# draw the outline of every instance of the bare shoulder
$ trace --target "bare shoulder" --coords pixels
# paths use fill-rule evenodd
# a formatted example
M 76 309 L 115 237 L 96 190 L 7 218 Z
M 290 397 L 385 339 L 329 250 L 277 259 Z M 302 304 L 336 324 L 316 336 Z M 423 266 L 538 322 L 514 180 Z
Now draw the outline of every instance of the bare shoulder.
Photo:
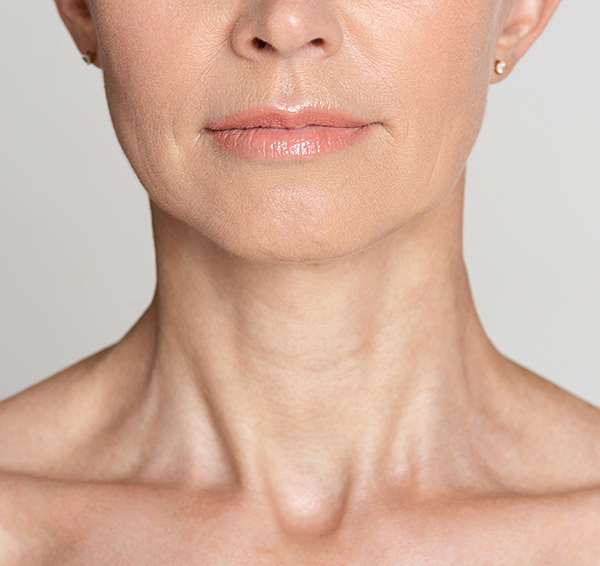
M 534 414 L 544 411 L 546 418 L 544 425 L 556 443 L 562 443 L 565 448 L 570 445 L 582 451 L 582 459 L 586 455 L 589 461 L 597 466 L 598 478 L 600 486 L 600 408 L 595 406 L 534 373 L 526 370 L 522 370 L 527 377 L 529 391 L 526 397 L 529 401 Z
M 493 457 L 498 468 L 508 477 L 516 477 L 515 484 L 507 486 L 511 491 L 542 494 L 579 493 L 594 493 L 600 486 L 600 409 L 534 373 L 508 360 L 505 383 L 501 386 L 511 388 L 510 400 L 495 417 L 496 430 L 488 433 L 498 436 L 496 446 L 503 446 Z M 573 501 L 586 501 L 578 498 Z
M 99 480 L 107 467 L 106 462 L 114 459 L 115 454 L 110 454 L 108 445 L 116 423 L 123 423 L 131 408 L 129 399 L 140 396 L 147 388 L 147 376 L 153 360 L 143 345 L 151 341 L 151 325 L 146 323 L 151 318 L 145 315 L 119 342 L 81 361 L 25 391 L 0 403 L 0 473 L 21 474 L 54 479 L 80 479 Z M 99 465 L 98 456 L 105 461 Z
M 70 517 L 76 516 L 63 504 L 64 498 L 52 483 L 42 479 L 19 474 L 0 472 L 0 565 L 5 566 L 47 566 L 57 564 L 59 559 L 65 557 L 69 549 L 69 538 L 71 534 Z
M 33 516 L 21 488 L 22 477 L 15 475 L 0 472 L 0 564 L 8 566 L 21 566 L 25 564 L 36 565 L 40 562 L 35 560 L 34 556 L 39 553 L 39 538 L 34 535 Z
M 90 357 L 24 391 L 0 403 L 0 473 L 51 477 L 56 473 L 60 474 L 60 468 L 69 465 L 75 452 L 94 432 L 101 420 L 101 409 L 105 386 L 103 382 L 103 365 L 113 349 L 109 348 Z

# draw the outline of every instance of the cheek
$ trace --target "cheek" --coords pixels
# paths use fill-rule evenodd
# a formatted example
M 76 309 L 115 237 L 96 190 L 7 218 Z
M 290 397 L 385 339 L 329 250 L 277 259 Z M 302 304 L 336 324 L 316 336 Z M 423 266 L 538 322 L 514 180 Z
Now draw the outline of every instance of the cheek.
M 458 180 L 478 134 L 484 114 L 489 78 L 490 60 L 493 55 L 493 31 L 499 2 L 484 0 L 420 1 L 416 0 L 410 9 L 398 9 L 385 20 L 397 22 L 394 28 L 387 28 L 388 37 L 396 37 L 395 41 L 376 55 L 385 64 L 379 68 L 388 83 L 394 84 L 397 95 L 403 105 L 407 119 L 406 136 L 396 155 L 398 160 L 410 173 L 410 189 L 416 211 L 423 214 L 441 203 Z M 389 105 L 393 108 L 395 103 L 392 99 Z
M 180 185 L 186 172 L 174 166 L 180 157 L 182 135 L 175 127 L 177 121 L 184 123 L 189 141 L 200 132 L 201 122 L 200 118 L 205 112 L 213 91 L 219 97 L 228 90 L 227 85 L 220 85 L 214 79 L 209 82 L 205 80 L 212 67 L 215 54 L 221 50 L 223 38 L 215 36 L 214 30 L 224 28 L 220 20 L 228 18 L 226 11 L 219 7 L 223 0 L 180 0 L 176 2 L 137 0 L 94 0 L 94 15 L 101 45 L 106 94 L 113 123 L 121 145 L 145 187 L 151 192 L 161 192 L 165 188 L 164 173 L 173 178 L 173 184 Z M 223 73 L 213 73 L 212 77 L 223 77 Z

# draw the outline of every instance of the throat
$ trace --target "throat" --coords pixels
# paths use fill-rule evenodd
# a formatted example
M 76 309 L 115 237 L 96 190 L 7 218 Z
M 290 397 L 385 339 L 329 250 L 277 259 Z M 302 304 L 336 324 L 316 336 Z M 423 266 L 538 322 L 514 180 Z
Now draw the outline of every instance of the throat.
M 324 264 L 262 264 L 228 256 L 205 241 L 157 225 L 158 288 L 153 308 L 156 333 L 152 355 L 153 381 L 161 383 L 157 407 L 170 403 L 169 423 L 159 426 L 162 447 L 178 445 L 196 470 L 195 476 L 215 477 L 227 468 L 237 484 L 265 498 L 289 533 L 334 531 L 353 497 L 378 483 L 384 475 L 411 477 L 431 459 L 443 460 L 452 442 L 448 423 L 468 423 L 469 404 L 482 382 L 472 381 L 488 344 L 474 310 L 458 236 L 451 242 L 432 214 L 433 228 L 425 233 L 394 234 L 363 253 Z

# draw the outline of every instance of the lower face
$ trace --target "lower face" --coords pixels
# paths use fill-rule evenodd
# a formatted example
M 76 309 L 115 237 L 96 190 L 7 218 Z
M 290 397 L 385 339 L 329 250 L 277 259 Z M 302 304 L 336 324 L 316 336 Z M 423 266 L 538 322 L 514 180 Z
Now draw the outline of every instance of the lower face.
M 342 257 L 366 248 L 442 204 L 461 175 L 480 127 L 484 109 L 501 0 L 305 0 L 317 6 L 316 15 L 327 12 L 330 26 L 338 26 L 344 40 L 327 57 L 315 46 L 285 56 L 271 49 L 247 58 L 235 48 L 241 21 L 259 29 L 269 10 L 294 10 L 303 18 L 302 4 L 288 0 L 92 0 L 110 111 L 122 148 L 155 204 L 229 252 L 248 259 L 264 261 L 319 261 Z M 237 112 L 269 108 L 293 112 L 304 107 L 344 111 L 367 125 L 358 129 L 318 128 L 312 131 L 214 131 L 210 128 Z M 320 22 L 311 21 L 317 34 Z

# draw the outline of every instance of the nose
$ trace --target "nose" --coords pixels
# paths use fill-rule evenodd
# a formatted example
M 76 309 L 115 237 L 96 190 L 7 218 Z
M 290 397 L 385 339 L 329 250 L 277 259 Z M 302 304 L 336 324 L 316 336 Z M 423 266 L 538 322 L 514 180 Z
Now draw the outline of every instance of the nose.
M 236 53 L 246 59 L 255 61 L 270 55 L 278 55 L 285 58 L 291 58 L 303 52 L 322 58 L 328 57 L 339 51 L 343 42 L 343 31 L 339 20 L 334 12 L 330 9 L 325 0 L 257 0 L 239 20 L 233 31 L 232 38 L 233 47 Z

